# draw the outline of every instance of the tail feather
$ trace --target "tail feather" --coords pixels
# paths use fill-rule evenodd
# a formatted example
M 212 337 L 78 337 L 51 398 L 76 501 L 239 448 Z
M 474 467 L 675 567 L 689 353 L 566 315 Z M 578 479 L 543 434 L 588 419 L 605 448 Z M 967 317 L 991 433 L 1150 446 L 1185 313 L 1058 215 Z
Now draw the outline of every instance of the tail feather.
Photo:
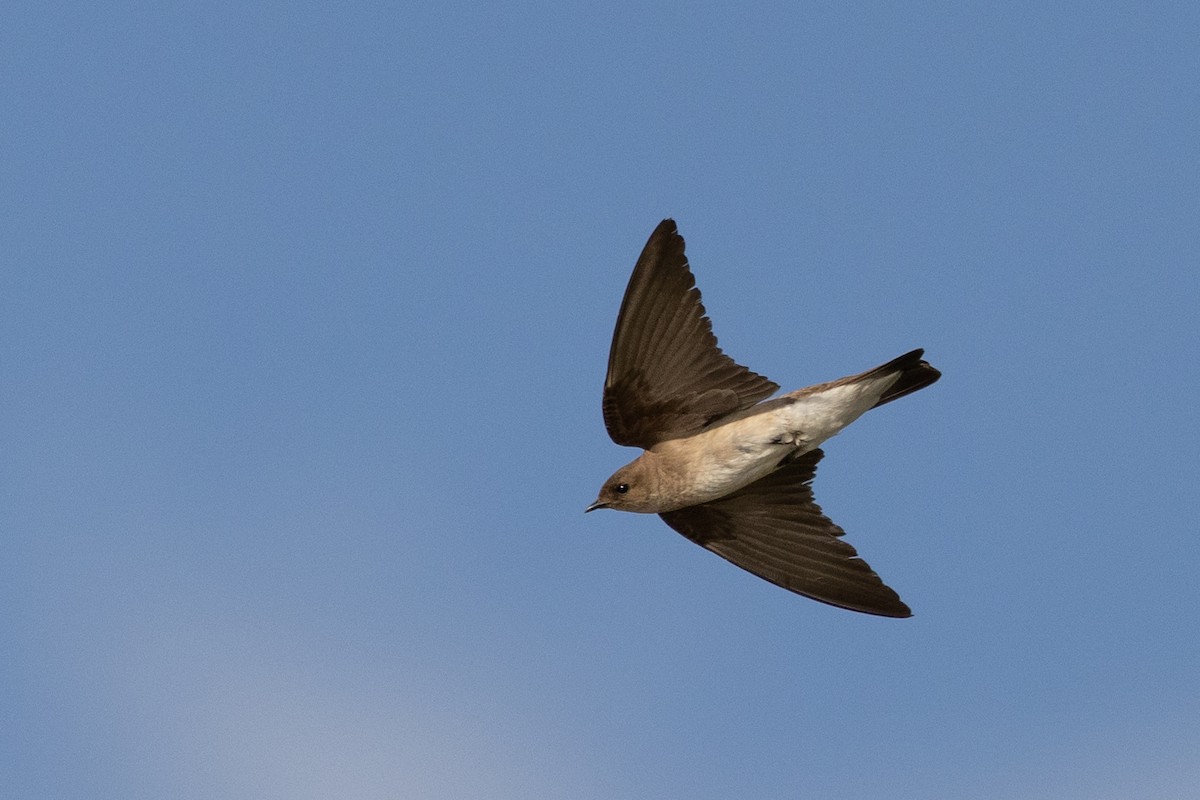
M 899 372 L 901 376 L 881 397 L 874 407 L 880 406 L 933 384 L 941 377 L 941 372 L 922 359 L 924 349 L 916 349 L 863 374 L 863 377 L 876 377 L 889 375 Z

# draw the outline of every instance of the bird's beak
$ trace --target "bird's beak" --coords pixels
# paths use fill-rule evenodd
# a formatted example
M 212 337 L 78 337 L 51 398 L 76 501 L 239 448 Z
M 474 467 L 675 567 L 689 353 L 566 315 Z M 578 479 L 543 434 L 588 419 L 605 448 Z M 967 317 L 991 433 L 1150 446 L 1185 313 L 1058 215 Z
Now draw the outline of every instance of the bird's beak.
M 585 513 L 595 510 L 608 507 L 608 504 L 598 499 L 590 505 L 585 509 Z

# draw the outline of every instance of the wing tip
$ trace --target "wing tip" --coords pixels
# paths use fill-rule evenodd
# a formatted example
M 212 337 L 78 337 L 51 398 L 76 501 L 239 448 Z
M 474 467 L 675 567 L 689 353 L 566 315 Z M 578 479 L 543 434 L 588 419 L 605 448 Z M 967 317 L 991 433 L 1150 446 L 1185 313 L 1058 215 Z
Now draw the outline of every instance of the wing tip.
M 849 611 L 888 618 L 909 618 L 913 616 L 911 608 L 901 600 L 896 592 L 881 581 L 872 588 L 874 596 L 854 598 L 848 597 L 838 597 L 833 593 L 821 595 L 814 592 L 812 587 L 798 588 L 782 583 L 777 584 L 791 592 L 822 603 Z M 878 581 L 878 577 L 872 570 L 872 574 Z

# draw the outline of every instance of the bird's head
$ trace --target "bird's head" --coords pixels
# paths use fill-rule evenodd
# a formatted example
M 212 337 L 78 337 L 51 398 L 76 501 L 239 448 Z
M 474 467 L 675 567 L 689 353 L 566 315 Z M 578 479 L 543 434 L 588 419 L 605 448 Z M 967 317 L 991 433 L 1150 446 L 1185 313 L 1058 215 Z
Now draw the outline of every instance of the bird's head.
M 585 513 L 602 508 L 625 511 L 647 513 L 656 513 L 660 510 L 659 506 L 657 473 L 653 470 L 647 460 L 648 453 L 617 471 L 605 481 L 595 502 L 586 508 Z

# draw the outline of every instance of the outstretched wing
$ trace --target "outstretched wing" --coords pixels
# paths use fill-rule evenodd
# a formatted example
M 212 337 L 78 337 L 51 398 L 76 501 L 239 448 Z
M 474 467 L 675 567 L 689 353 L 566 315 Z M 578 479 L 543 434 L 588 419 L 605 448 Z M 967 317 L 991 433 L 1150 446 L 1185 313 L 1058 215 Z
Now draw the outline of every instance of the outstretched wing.
M 652 233 L 635 266 L 622 303 L 612 341 L 603 401 L 604 420 L 610 436 L 617 444 L 649 448 L 660 441 L 692 434 L 717 418 L 750 406 L 777 391 L 778 385 L 733 361 L 719 349 L 684 253 L 684 243 L 673 220 L 666 219 Z
M 891 617 L 911 617 L 911 611 L 842 537 L 845 532 L 828 518 L 814 502 L 811 484 L 823 452 L 818 448 L 731 495 L 708 503 L 661 514 L 662 519 L 679 533 L 738 566 L 781 587 L 816 600 L 855 611 Z

